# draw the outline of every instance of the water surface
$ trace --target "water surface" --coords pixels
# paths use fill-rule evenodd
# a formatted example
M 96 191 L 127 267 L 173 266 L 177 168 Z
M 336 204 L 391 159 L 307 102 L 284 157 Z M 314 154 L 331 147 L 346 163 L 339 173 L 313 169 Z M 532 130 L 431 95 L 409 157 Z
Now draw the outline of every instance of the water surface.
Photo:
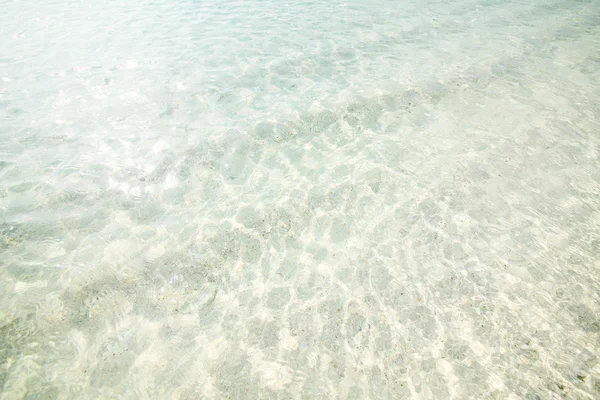
M 2 0 L 0 8 L 0 384 L 5 399 L 295 399 L 592 399 L 600 396 L 600 2 L 567 0 L 502 1 L 498 0 L 417 1 L 357 0 L 134 1 Z

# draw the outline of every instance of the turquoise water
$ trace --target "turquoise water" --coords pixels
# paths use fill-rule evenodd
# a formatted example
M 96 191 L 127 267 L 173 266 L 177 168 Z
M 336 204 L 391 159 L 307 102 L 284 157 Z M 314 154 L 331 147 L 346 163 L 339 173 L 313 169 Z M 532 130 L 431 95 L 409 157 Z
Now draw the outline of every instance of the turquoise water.
M 129 1 L 0 0 L 0 382 L 3 399 L 351 399 L 594 399 L 600 396 L 600 1 L 538 0 L 527 1 L 473 0 L 441 1 L 331 0 Z

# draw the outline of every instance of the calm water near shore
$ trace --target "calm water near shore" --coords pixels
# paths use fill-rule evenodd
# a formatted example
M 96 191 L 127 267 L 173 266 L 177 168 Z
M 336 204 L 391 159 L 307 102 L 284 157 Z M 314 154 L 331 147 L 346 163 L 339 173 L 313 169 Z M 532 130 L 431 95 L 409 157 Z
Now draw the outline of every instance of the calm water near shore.
M 502 1 L 498 0 L 329 0 L 130 1 L 0 0 L 0 399 L 600 399 L 600 2 L 567 0 Z

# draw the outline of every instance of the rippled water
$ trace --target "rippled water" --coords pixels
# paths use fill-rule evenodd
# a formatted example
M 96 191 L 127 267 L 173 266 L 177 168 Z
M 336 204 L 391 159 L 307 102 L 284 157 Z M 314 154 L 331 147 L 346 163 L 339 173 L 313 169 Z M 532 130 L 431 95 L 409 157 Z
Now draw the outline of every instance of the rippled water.
M 438 1 L 334 0 L 127 1 L 3 0 L 0 7 L 0 383 L 5 399 L 223 399 L 227 398 L 592 399 L 600 395 L 600 1 L 551 0 L 519 1 L 483 0 Z

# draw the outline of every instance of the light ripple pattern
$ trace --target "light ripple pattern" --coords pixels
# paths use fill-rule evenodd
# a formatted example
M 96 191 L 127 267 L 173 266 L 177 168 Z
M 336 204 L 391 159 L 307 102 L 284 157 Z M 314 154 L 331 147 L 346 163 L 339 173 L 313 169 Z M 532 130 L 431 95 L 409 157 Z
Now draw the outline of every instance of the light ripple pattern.
M 148 1 L 0 0 L 0 399 L 598 399 L 600 391 L 600 2 L 592 0 L 326 0 L 158 0 Z

